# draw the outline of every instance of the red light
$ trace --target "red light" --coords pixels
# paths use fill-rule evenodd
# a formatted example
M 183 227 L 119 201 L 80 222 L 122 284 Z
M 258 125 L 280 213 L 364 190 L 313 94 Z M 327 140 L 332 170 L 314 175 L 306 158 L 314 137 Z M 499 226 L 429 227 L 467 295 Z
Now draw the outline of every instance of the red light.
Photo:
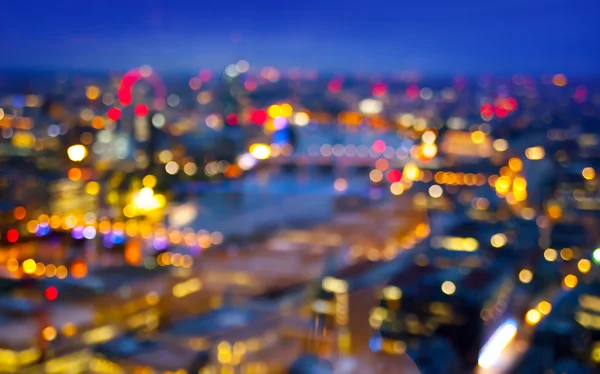
M 135 114 L 140 117 L 144 117 L 148 114 L 149 110 L 147 106 L 144 104 L 139 104 L 135 106 L 134 111 Z
M 58 296 L 58 292 L 56 288 L 57 287 L 51 286 L 47 288 L 46 288 L 44 292 L 46 299 L 50 301 L 55 300 Z
M 244 83 L 244 88 L 249 91 L 253 91 L 256 90 L 257 86 L 257 84 L 256 80 L 252 78 L 248 78 Z
M 337 92 L 341 91 L 342 87 L 342 83 L 340 80 L 336 79 L 332 79 L 328 84 L 328 90 L 333 93 L 337 93 Z
M 7 241 L 11 243 L 15 243 L 18 239 L 19 238 L 19 234 L 17 230 L 15 229 L 11 229 L 9 230 L 8 230 L 6 235 Z
M 494 113 L 494 107 L 490 104 L 485 104 L 481 106 L 480 111 L 482 116 L 488 117 L 493 115 Z
M 392 183 L 399 182 L 401 179 L 402 175 L 400 171 L 398 170 L 392 170 L 388 172 L 387 177 L 388 181 Z
M 518 106 L 517 103 L 517 102 L 514 98 L 510 97 L 506 99 L 504 105 L 505 108 L 511 111 L 516 110 Z
M 264 124 L 267 118 L 267 115 L 266 111 L 262 110 L 254 110 L 251 115 L 251 122 L 252 122 L 257 125 L 260 125 Z
M 372 91 L 374 96 L 382 96 L 386 94 L 387 90 L 386 85 L 382 83 L 378 83 L 374 85 Z
M 382 140 L 377 140 L 373 143 L 372 148 L 373 150 L 378 153 L 383 153 L 386 147 L 386 145 L 384 141 Z
M 226 117 L 226 122 L 230 125 L 237 125 L 238 123 L 238 115 L 234 113 L 228 113 Z
M 495 107 L 495 113 L 499 118 L 503 118 L 507 116 L 508 115 L 510 111 L 507 109 L 502 105 Z
M 412 86 L 408 86 L 406 90 L 406 93 L 409 98 L 413 98 L 413 99 L 419 96 L 419 94 L 420 90 L 419 90 L 418 86 L 414 85 L 410 85 Z
M 110 108 L 107 113 L 108 116 L 111 120 L 115 121 L 119 120 L 121 115 L 121 110 L 117 108 Z

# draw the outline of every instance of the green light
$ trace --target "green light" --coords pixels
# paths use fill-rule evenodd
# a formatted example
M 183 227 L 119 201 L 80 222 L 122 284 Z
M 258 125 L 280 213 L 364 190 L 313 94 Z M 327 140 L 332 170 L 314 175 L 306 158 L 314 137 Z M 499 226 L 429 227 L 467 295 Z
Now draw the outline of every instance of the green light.
M 595 263 L 600 263 L 600 248 L 596 248 L 593 253 L 592 256 Z

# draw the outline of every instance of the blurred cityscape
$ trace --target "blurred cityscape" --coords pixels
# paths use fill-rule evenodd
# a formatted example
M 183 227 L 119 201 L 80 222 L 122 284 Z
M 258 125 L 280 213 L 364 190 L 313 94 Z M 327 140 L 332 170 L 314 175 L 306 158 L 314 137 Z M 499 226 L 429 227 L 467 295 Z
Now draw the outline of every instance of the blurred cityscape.
M 600 186 L 595 170 L 600 167 L 600 80 L 555 75 L 459 76 L 431 79 L 409 72 L 386 77 L 363 74 L 326 75 L 313 70 L 253 66 L 243 59 L 218 70 L 203 69 L 192 75 L 164 75 L 146 64 L 121 73 L 0 73 L 0 373 L 262 374 L 267 373 L 449 373 L 599 373 L 600 365 L 600 260 L 599 236 Z

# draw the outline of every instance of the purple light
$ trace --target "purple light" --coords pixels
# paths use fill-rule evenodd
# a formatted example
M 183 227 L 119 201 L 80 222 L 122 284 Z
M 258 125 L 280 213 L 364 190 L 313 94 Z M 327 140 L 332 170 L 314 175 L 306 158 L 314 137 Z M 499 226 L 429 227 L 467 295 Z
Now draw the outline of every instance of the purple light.
M 72 237 L 75 239 L 83 239 L 83 228 L 82 226 L 78 226 L 72 229 Z

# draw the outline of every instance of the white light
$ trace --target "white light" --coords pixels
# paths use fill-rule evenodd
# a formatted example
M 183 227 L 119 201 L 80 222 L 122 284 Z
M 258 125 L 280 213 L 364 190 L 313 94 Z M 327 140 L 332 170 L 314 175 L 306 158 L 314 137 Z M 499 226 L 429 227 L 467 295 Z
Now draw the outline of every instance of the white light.
M 257 162 L 256 158 L 249 153 L 244 153 L 237 158 L 237 165 L 243 170 L 249 170 L 253 168 L 256 164 Z
M 162 113 L 158 113 L 154 115 L 152 119 L 152 124 L 157 128 L 162 128 L 165 124 L 166 120 L 165 117 Z
M 484 346 L 480 352 L 478 363 L 480 367 L 487 369 L 494 365 L 499 360 L 502 350 L 515 338 L 517 331 L 517 326 L 514 320 L 508 320 L 499 327 Z
M 67 154 L 70 160 L 77 162 L 82 161 L 87 155 L 87 151 L 86 147 L 80 144 L 79 144 L 71 146 L 67 150 Z
M 368 98 L 361 101 L 358 106 L 360 111 L 365 114 L 376 114 L 380 113 L 383 109 L 383 105 L 382 102 L 376 99 L 372 99 Z
M 265 144 L 254 144 L 252 145 L 251 145 L 249 150 L 252 156 L 259 160 L 264 160 L 270 157 L 271 153 L 271 150 L 269 146 Z
M 83 229 L 83 236 L 87 239 L 93 239 L 96 235 L 96 229 L 92 226 L 88 226 Z
M 309 122 L 309 116 L 307 113 L 301 112 L 297 112 L 294 116 L 294 123 L 299 126 L 306 126 Z
M 227 66 L 225 70 L 225 74 L 229 77 L 233 78 L 239 75 L 239 72 L 236 66 L 237 65 L 231 64 Z
M 165 169 L 168 174 L 172 175 L 176 174 L 179 170 L 179 165 L 174 161 L 170 161 L 165 165 Z
M 248 71 L 249 69 L 249 63 L 245 60 L 241 60 L 237 62 L 236 67 L 237 71 L 240 73 L 244 73 Z
M 167 104 L 171 107 L 175 107 L 179 105 L 180 101 L 180 100 L 179 96 L 175 94 L 172 94 L 167 97 Z

